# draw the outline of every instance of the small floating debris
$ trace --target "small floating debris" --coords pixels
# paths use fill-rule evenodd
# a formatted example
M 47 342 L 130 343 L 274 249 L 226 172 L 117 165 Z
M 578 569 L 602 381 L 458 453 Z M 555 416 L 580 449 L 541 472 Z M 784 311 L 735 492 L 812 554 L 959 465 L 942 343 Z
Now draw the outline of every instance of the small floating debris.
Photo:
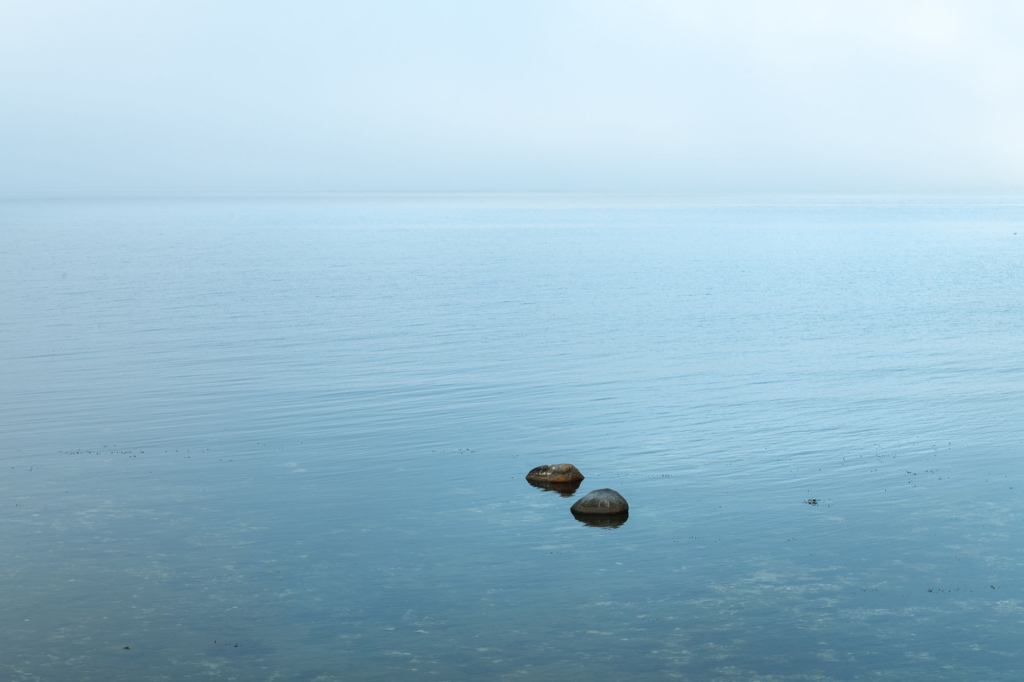
M 804 504 L 805 503 L 812 506 L 817 506 L 822 500 L 816 498 L 812 498 L 810 499 L 804 500 Z

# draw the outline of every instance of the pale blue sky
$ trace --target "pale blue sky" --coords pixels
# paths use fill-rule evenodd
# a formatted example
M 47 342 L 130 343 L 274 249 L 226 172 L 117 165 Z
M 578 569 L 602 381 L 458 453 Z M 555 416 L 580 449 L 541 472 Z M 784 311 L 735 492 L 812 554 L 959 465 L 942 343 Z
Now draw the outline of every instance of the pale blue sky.
M 0 193 L 315 191 L 1024 191 L 1024 4 L 1009 2 L 667 2 L 659 0 L 511 2 L 189 2 L 2 0 L 0 10 Z

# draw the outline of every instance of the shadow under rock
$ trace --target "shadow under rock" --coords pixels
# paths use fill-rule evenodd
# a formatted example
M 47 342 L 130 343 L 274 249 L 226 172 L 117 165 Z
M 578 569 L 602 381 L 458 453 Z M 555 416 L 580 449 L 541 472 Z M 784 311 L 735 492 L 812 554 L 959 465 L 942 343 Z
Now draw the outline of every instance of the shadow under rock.
M 625 524 L 628 519 L 628 513 L 604 515 L 605 514 L 579 514 L 572 512 L 575 519 L 587 526 L 607 528 L 617 528 Z
M 533 487 L 554 492 L 565 498 L 569 498 L 573 496 L 581 485 L 581 481 L 562 483 L 558 483 L 534 481 L 528 480 L 527 482 Z

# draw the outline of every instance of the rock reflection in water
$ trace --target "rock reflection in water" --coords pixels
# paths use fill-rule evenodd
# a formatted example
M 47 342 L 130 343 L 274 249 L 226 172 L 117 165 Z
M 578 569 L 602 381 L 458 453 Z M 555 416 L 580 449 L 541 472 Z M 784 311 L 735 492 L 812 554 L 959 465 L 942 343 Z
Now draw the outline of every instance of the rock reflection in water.
M 607 515 L 597 514 L 581 514 L 573 513 L 574 518 L 578 521 L 586 525 L 594 527 L 613 528 L 617 528 L 623 525 L 628 519 L 628 513 Z
M 562 497 L 568 498 L 573 496 L 581 485 L 581 481 L 562 483 L 556 483 L 531 480 L 527 482 L 533 487 L 558 493 Z

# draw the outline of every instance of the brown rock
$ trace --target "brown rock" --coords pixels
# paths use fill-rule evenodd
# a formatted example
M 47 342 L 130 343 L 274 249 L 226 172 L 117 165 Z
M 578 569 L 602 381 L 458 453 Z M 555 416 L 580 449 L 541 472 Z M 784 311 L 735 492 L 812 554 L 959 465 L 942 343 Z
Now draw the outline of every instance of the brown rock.
M 584 477 L 574 465 L 567 463 L 552 465 L 544 465 L 534 468 L 527 474 L 526 479 L 529 481 L 552 483 L 569 483 L 582 481 Z

